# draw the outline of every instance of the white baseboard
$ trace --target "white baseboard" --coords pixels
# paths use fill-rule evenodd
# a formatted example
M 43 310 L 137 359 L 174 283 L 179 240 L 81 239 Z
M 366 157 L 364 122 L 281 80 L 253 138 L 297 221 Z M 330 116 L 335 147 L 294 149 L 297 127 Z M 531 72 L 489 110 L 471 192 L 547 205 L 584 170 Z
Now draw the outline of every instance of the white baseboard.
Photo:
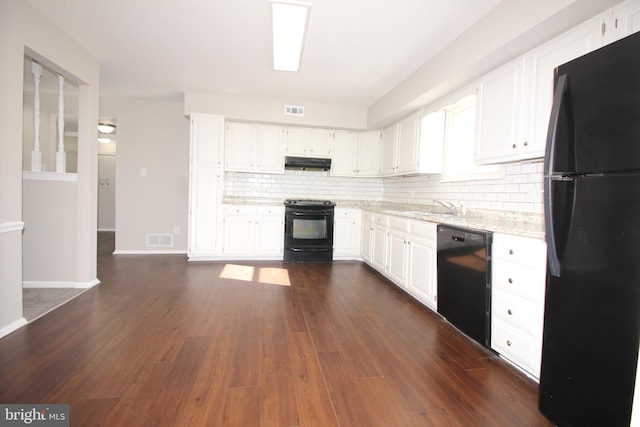
M 188 251 L 184 250 L 115 250 L 112 255 L 186 255 Z
M 91 288 L 99 284 L 101 282 L 97 279 L 94 279 L 88 282 L 74 282 L 52 281 L 23 281 L 23 288 L 66 288 L 87 289 Z
M 1 328 L 0 329 L 0 338 L 6 336 L 25 325 L 29 322 L 23 317 Z

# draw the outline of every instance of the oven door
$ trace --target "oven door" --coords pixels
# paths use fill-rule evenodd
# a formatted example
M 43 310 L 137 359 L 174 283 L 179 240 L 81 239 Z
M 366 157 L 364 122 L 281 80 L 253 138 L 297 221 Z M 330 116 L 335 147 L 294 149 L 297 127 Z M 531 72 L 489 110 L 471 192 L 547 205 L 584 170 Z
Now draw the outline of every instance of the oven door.
M 331 261 L 333 249 L 333 209 L 318 209 L 288 208 L 285 209 L 285 234 L 284 239 L 285 261 Z

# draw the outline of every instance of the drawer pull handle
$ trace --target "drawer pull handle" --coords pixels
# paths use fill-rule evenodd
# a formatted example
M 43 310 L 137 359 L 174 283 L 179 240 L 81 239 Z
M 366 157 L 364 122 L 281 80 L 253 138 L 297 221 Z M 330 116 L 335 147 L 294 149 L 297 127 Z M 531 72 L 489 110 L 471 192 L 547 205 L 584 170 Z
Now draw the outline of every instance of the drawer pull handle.
M 510 255 L 513 255 L 514 254 L 514 250 L 512 249 L 510 249 L 509 252 Z
M 513 313 L 511 309 L 508 309 L 507 311 L 508 315 L 512 315 Z
M 506 343 L 509 348 L 512 344 L 513 343 L 509 340 L 508 339 Z
M 508 278 L 508 283 L 511 284 L 513 283 L 513 279 L 512 278 Z

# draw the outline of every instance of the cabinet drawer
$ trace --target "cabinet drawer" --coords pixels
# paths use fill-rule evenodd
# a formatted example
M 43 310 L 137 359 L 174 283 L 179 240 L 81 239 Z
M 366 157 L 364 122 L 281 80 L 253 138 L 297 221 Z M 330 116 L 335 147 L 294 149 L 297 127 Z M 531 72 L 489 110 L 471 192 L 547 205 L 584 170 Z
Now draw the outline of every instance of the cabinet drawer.
M 544 297 L 546 277 L 544 269 L 531 267 L 519 264 L 508 262 L 501 259 L 494 259 L 492 266 L 492 285 L 493 289 L 501 289 L 518 295 L 536 302 L 543 303 Z
M 377 225 L 381 226 L 388 227 L 389 223 L 389 216 L 381 214 L 375 213 L 373 216 L 373 222 Z
M 415 220 L 411 220 L 410 225 L 410 231 L 412 236 L 416 236 L 428 240 L 433 241 L 437 241 L 437 224 L 432 222 Z
M 284 207 L 278 206 L 258 206 L 256 209 L 256 214 L 260 216 L 271 216 L 269 215 L 277 216 L 282 216 L 283 220 L 284 218 Z
M 388 220 L 389 224 L 389 227 L 395 230 L 396 230 L 404 232 L 409 232 L 409 225 L 410 219 L 394 216 L 390 216 Z
M 334 215 L 336 219 L 339 218 L 352 218 L 356 219 L 360 216 L 359 209 L 351 208 L 335 208 Z
M 546 265 L 546 245 L 544 241 L 537 239 L 529 238 L 498 233 L 495 232 L 492 247 L 493 257 L 502 259 L 534 267 L 541 267 Z
M 492 294 L 492 312 L 493 316 L 498 317 L 502 320 L 523 331 L 533 336 L 542 337 L 543 309 L 543 305 L 522 298 L 494 288 Z
M 539 378 L 542 347 L 542 343 L 541 338 L 537 338 L 524 333 L 516 328 L 514 328 L 506 323 L 496 319 L 492 324 L 492 331 L 491 346 L 497 352 L 537 378 Z
M 246 205 L 223 205 L 223 211 L 225 215 L 253 215 L 255 210 L 254 206 Z

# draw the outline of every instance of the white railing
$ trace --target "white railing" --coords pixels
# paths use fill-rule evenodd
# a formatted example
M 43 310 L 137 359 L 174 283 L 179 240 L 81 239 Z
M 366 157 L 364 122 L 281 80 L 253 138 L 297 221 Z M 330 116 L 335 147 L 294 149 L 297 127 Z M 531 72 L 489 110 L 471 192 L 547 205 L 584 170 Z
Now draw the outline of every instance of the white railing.
M 32 72 L 34 80 L 33 118 L 34 134 L 33 149 L 31 153 L 31 172 L 38 172 L 42 171 L 42 154 L 40 140 L 41 107 L 40 104 L 40 85 L 42 74 L 42 66 L 38 63 L 32 60 Z M 56 173 L 66 173 L 66 154 L 64 148 L 64 132 L 65 126 L 64 117 L 65 113 L 64 92 L 65 79 L 62 75 L 58 74 L 58 102 L 57 125 Z

